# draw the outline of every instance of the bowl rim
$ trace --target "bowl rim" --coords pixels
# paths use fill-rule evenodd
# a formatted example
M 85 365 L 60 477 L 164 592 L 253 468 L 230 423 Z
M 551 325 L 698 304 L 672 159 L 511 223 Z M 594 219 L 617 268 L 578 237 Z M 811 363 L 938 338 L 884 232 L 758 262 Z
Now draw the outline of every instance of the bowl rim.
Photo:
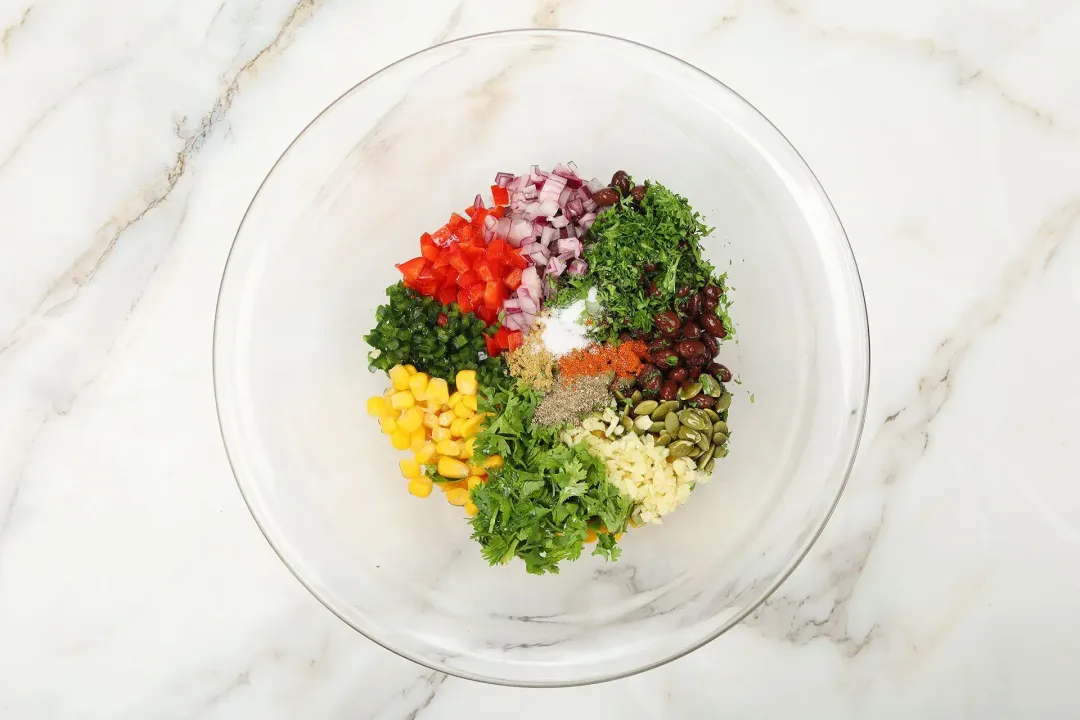
M 408 54 L 376 70 L 342 92 L 308 122 L 281 152 L 259 184 L 243 215 L 231 242 L 218 287 L 214 315 L 211 360 L 215 408 L 222 444 L 234 479 L 246 506 L 264 538 L 295 579 L 329 611 L 347 625 L 378 646 L 427 669 L 468 680 L 498 686 L 533 688 L 580 687 L 623 679 L 658 668 L 698 650 L 734 628 L 767 601 L 803 561 L 821 535 L 836 509 L 850 478 L 862 440 L 867 415 L 872 365 L 869 316 L 861 274 L 846 230 L 832 202 L 816 174 L 795 146 L 771 120 L 737 91 L 701 68 L 670 53 L 631 39 L 588 30 L 548 28 L 515 28 L 472 34 L 434 44 Z M 854 286 L 861 303 L 854 303 L 862 312 L 862 329 L 865 333 L 865 381 L 861 391 L 855 432 L 844 471 L 830 506 L 792 559 L 756 599 L 719 629 L 706 635 L 679 651 L 631 670 L 567 681 L 528 681 L 486 676 L 455 669 L 392 647 L 349 620 L 301 575 L 268 533 L 240 479 L 225 434 L 219 389 L 218 362 L 218 336 L 223 292 L 236 245 L 248 215 L 266 184 L 283 159 L 312 126 L 346 97 L 376 77 L 414 58 L 436 50 L 492 38 L 511 36 L 559 37 L 573 36 L 617 42 L 673 61 L 721 87 L 753 112 L 778 134 L 803 165 L 819 191 L 826 209 L 839 230 L 838 239 L 851 262 Z

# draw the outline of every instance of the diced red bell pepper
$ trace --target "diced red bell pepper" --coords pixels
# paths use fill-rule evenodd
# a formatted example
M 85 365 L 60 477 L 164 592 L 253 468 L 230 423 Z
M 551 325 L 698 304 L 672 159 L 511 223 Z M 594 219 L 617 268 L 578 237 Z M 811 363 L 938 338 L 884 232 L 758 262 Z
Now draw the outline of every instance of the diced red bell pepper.
M 451 266 L 460 273 L 466 273 L 470 268 L 470 263 L 466 257 L 462 253 L 460 248 L 455 246 L 451 251 L 452 255 L 450 262 Z
M 500 281 L 486 282 L 484 293 L 484 305 L 489 308 L 498 311 L 501 307 L 507 296 L 506 287 Z
M 508 342 L 507 349 L 512 352 L 520 348 L 523 344 L 523 333 L 520 331 L 511 331 L 508 336 Z
M 523 269 L 527 268 L 532 261 L 521 254 L 520 250 L 514 249 L 510 249 L 506 254 L 504 262 L 514 268 Z
M 441 246 L 445 246 L 453 234 L 454 234 L 453 229 L 447 226 L 443 226 L 434 232 L 432 236 L 436 243 Z
M 441 249 L 440 255 L 433 261 L 433 267 L 437 270 L 443 268 L 449 267 L 452 259 L 457 251 L 455 246 L 449 248 Z
M 494 338 L 496 345 L 501 349 L 508 349 L 509 345 L 509 338 L 510 330 L 504 326 L 501 326 L 497 331 Z
M 516 267 L 512 267 L 503 280 L 511 291 L 518 289 L 520 287 L 523 273 L 522 269 Z
M 494 204 L 497 206 L 505 206 L 509 204 L 509 193 L 507 189 L 496 185 L 492 185 L 491 188 Z
M 433 237 L 428 233 L 422 233 L 420 240 L 421 253 L 424 258 L 433 261 L 437 260 L 442 251 L 436 244 Z
M 487 246 L 487 258 L 503 262 L 511 248 L 505 240 L 500 238 L 494 238 Z
M 485 256 L 485 250 L 481 247 L 476 247 L 472 245 L 459 245 L 458 249 L 461 254 L 469 264 L 470 267 L 472 267 Z
M 493 337 L 484 334 L 484 337 L 487 353 L 489 357 L 496 357 L 501 354 L 502 349 L 498 347 L 497 343 Z
M 414 283 L 424 267 L 429 262 L 422 257 L 417 257 L 395 266 L 403 275 L 406 285 L 410 285 Z
M 453 303 L 457 298 L 457 288 L 452 279 L 449 284 L 442 284 L 437 290 L 434 296 L 441 304 L 446 305 Z
M 464 212 L 469 218 L 471 222 L 475 215 L 480 209 L 470 206 L 465 208 Z
M 463 288 L 466 292 L 470 304 L 473 309 L 481 308 L 483 302 L 485 287 L 484 283 L 478 283 L 465 288 Z
M 468 225 L 468 220 L 455 212 L 451 214 L 451 215 L 446 227 L 456 233 L 459 229 Z
M 477 271 L 470 270 L 459 275 L 456 281 L 457 285 L 462 288 L 467 288 L 479 284 L 484 284 Z
M 485 306 L 481 306 L 474 309 L 474 314 L 488 325 L 494 324 L 497 320 L 499 311 L 496 309 L 492 309 Z
M 505 208 L 501 206 L 491 209 L 491 215 L 497 219 L 501 219 L 505 213 Z
M 477 307 L 476 303 L 470 300 L 468 294 L 468 290 L 465 288 L 459 288 L 457 295 L 457 303 L 462 312 L 473 312 Z
M 448 317 L 445 313 L 439 312 L 437 319 L 437 325 L 442 326 L 446 325 L 448 321 Z
M 495 281 L 499 279 L 500 267 L 499 263 L 489 259 L 477 261 L 475 268 L 481 279 L 486 283 Z

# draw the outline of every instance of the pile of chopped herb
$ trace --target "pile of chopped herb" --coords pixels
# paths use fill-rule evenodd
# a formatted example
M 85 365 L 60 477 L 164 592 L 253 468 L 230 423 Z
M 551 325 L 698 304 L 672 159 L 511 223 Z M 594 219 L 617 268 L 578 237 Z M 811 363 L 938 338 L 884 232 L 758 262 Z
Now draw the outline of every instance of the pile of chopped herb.
M 622 332 L 651 332 L 657 315 L 676 306 L 678 298 L 711 283 L 723 287 L 724 275 L 714 276 L 714 267 L 701 255 L 700 240 L 711 232 L 685 198 L 658 183 L 650 182 L 640 203 L 627 196 L 598 217 L 590 229 L 591 243 L 587 245 L 584 256 L 589 268 L 583 276 L 568 278 L 555 299 L 556 305 L 565 305 L 587 296 L 589 288 L 597 288 L 597 301 L 606 311 L 592 333 L 597 340 L 612 341 Z M 726 312 L 726 298 L 720 305 Z
M 503 374 L 502 363 L 496 359 L 486 359 L 484 334 L 487 327 L 483 320 L 470 313 L 462 313 L 456 304 L 446 306 L 399 283 L 387 288 L 389 303 L 378 307 L 376 314 L 377 325 L 364 339 L 373 349 L 369 354 L 369 369 L 387 371 L 396 365 L 410 364 L 434 377 L 440 377 L 453 382 L 457 372 L 464 369 L 478 369 L 482 378 L 491 373 Z
M 481 397 L 481 409 L 499 413 L 476 438 L 476 452 L 479 458 L 497 454 L 503 458 L 502 467 L 489 469 L 489 481 L 473 489 L 471 497 L 479 512 L 472 518 L 473 538 L 481 545 L 483 556 L 493 565 L 506 563 L 516 556 L 524 560 L 527 571 L 534 574 L 557 573 L 559 562 L 580 557 L 591 524 L 601 523 L 609 532 L 599 534 L 593 553 L 614 561 L 620 552 L 614 536 L 626 529 L 632 502 L 606 481 L 604 464 L 588 452 L 584 445 L 569 446 L 560 440 L 559 429 L 534 425 L 533 418 L 541 395 L 521 384 L 506 383 Z

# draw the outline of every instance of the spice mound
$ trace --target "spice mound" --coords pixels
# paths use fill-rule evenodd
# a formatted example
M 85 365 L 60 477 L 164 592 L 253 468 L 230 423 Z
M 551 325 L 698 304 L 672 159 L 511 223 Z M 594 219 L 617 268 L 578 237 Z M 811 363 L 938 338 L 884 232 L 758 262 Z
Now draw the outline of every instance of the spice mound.
M 648 354 L 648 349 L 645 343 L 640 341 L 629 341 L 616 345 L 590 345 L 585 348 L 568 353 L 559 360 L 559 374 L 564 377 L 573 377 L 611 372 L 621 378 L 628 378 L 637 375 L 642 365 L 641 358 Z
M 575 421 L 594 410 L 611 402 L 609 387 L 612 380 L 611 372 L 599 375 L 593 375 L 577 378 L 561 377 L 555 387 L 537 406 L 533 422 L 546 426 L 558 426 L 570 421 Z
M 554 384 L 555 357 L 545 346 L 542 337 L 545 325 L 546 314 L 542 314 L 537 320 L 530 332 L 525 335 L 523 345 L 519 348 L 507 354 L 507 361 L 509 372 L 531 388 L 541 391 L 548 391 Z

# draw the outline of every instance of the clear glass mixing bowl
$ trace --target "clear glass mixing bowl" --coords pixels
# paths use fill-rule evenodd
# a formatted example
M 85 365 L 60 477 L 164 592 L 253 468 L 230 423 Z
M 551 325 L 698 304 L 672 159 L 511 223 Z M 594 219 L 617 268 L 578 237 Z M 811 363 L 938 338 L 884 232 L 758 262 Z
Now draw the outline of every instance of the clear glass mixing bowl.
M 235 238 L 221 285 L 215 328 L 213 376 L 223 437 L 241 491 L 268 541 L 300 581 L 327 607 L 359 632 L 396 653 L 440 671 L 488 682 L 533 686 L 581 684 L 617 678 L 670 661 L 724 633 L 768 597 L 806 554 L 838 501 L 856 451 L 865 413 L 869 372 L 867 317 L 857 269 L 840 222 L 814 175 L 778 130 L 741 97 L 709 75 L 671 56 L 624 40 L 577 32 L 536 30 L 488 34 L 450 42 L 405 58 L 356 85 L 320 114 L 285 151 L 260 187 Z M 365 399 L 387 387 L 385 375 L 368 373 L 364 338 L 387 286 L 400 279 L 393 265 L 418 253 L 418 235 L 439 226 L 491 183 L 495 173 L 574 160 L 585 175 L 608 179 L 616 169 L 659 181 L 688 197 L 716 229 L 706 244 L 707 255 L 730 276 L 739 342 L 724 344 L 721 358 L 741 379 L 731 411 L 731 454 L 666 523 L 627 533 L 615 564 L 587 556 L 553 576 L 529 576 L 520 562 L 489 568 L 471 538 L 464 513 L 436 496 L 424 501 L 408 495 L 396 463 L 401 458 L 365 411 Z

